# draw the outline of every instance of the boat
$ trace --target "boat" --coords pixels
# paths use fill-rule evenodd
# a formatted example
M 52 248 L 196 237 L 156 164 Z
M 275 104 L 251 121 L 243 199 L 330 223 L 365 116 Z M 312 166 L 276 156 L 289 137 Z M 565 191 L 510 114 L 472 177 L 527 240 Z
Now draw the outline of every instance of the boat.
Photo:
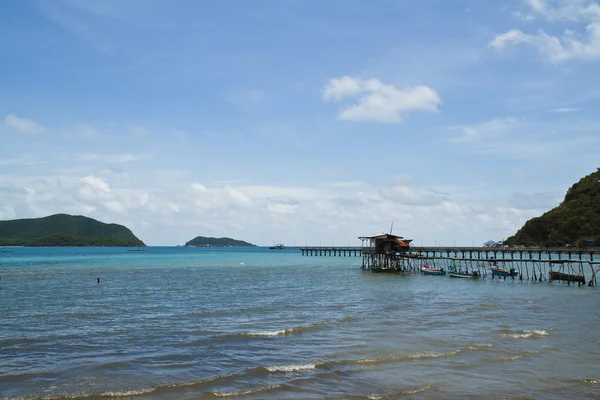
M 563 273 L 563 272 L 554 271 L 550 271 L 549 274 L 549 280 L 551 281 L 558 280 L 567 282 L 586 283 L 585 278 L 585 276 L 581 275 Z
M 441 269 L 428 269 L 422 270 L 425 275 L 435 275 L 439 276 L 442 275 L 446 275 L 446 273 L 444 269 L 443 268 Z
M 501 277 L 514 277 L 518 275 L 514 268 L 507 269 L 494 265 L 490 265 L 490 269 L 492 272 L 492 277 L 496 276 Z
M 269 249 L 275 249 L 282 250 L 286 248 L 284 244 L 275 244 L 277 245 L 270 246 Z
M 450 272 L 449 273 L 449 277 L 458 278 L 467 278 L 476 279 L 480 277 L 480 275 L 478 271 L 466 272 L 462 272 L 452 271 Z
M 425 265 L 420 268 L 421 272 L 422 272 L 426 275 L 445 275 L 446 273 L 444 269 L 443 268 L 439 269 L 431 268 L 427 262 L 426 261 Z

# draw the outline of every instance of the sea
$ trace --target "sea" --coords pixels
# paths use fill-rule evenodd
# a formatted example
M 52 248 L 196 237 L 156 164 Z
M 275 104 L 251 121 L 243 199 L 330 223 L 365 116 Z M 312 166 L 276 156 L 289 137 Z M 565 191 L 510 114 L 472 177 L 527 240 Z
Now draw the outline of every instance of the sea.
M 150 247 L 142 249 L 112 248 L 2 248 L 0 252 L 0 399 L 13 399 L 281 399 L 600 399 L 600 288 L 556 283 L 489 279 L 453 279 L 446 276 L 426 276 L 415 273 L 377 274 L 361 270 L 361 257 L 309 257 L 294 249 Z

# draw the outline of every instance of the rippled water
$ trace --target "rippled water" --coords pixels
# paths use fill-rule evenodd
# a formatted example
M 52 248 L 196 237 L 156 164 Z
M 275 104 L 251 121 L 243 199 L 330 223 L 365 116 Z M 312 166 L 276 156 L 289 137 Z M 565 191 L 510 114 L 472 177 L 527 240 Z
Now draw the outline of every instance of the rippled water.
M 360 257 L 304 257 L 293 251 L 270 251 L 266 249 L 227 249 L 223 251 L 181 248 L 151 248 L 140 253 L 120 249 L 42 249 L 16 248 L 0 255 L 0 398 L 171 399 L 237 398 L 252 399 L 300 398 L 304 399 L 481 398 L 600 398 L 600 290 L 596 288 L 485 279 L 465 280 L 414 274 L 374 274 L 360 270 Z

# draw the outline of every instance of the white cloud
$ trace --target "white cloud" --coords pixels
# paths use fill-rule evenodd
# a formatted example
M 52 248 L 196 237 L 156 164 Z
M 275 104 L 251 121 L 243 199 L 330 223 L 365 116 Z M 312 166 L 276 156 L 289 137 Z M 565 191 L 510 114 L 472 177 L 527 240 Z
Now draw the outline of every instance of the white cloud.
M 359 79 L 348 76 L 342 76 L 344 77 L 330 79 L 329 83 L 326 86 L 323 95 L 324 100 L 329 101 L 341 101 L 343 98 L 356 96 L 360 94 L 364 91 L 364 80 Z
M 562 62 L 570 60 L 593 60 L 600 59 L 600 4 L 592 1 L 578 0 L 565 0 L 561 2 L 551 2 L 540 0 L 526 0 L 534 15 L 538 15 L 551 21 L 562 20 L 570 21 L 574 23 L 585 23 L 584 29 L 578 32 L 572 29 L 567 29 L 559 36 L 547 34 L 544 30 L 540 29 L 535 33 L 525 33 L 519 29 L 512 29 L 495 37 L 489 44 L 490 47 L 500 50 L 512 45 L 526 44 L 535 48 L 553 62 Z
M 592 0 L 524 0 L 524 2 L 530 9 L 533 14 L 526 14 L 534 17 L 539 16 L 551 21 L 557 21 L 562 20 L 571 21 L 592 20 L 600 18 L 600 4 Z
M 565 107 L 561 108 L 557 108 L 552 110 L 553 112 L 558 113 L 569 113 L 578 111 L 580 110 L 576 108 L 572 108 Z
M 119 201 L 113 201 L 108 201 L 102 204 L 110 211 L 116 213 L 124 213 L 126 209 Z
M 526 4 L 527 2 L 535 11 L 539 12 L 545 9 L 547 5 L 545 0 L 526 0 Z
M 109 193 L 111 192 L 111 189 L 108 183 L 107 183 L 100 178 L 97 178 L 91 175 L 85 177 L 81 179 L 81 182 L 83 182 L 87 184 L 96 189 L 102 190 L 103 191 Z
M 107 163 L 113 163 L 117 164 L 134 162 L 152 158 L 152 154 L 134 154 L 130 153 L 112 154 L 106 154 L 86 153 L 80 155 L 77 159 L 84 162 L 91 162 L 95 161 Z
M 34 134 L 41 133 L 45 131 L 45 127 L 28 118 L 19 117 L 13 114 L 8 114 L 4 119 L 4 124 L 8 127 L 12 129 L 21 133 Z
M 357 235 L 386 230 L 393 218 L 396 233 L 420 240 L 470 244 L 472 239 L 487 240 L 491 227 L 501 229 L 503 237 L 513 233 L 523 221 L 540 211 L 532 209 L 517 209 L 522 205 L 519 198 L 511 206 L 491 195 L 486 200 L 464 188 L 428 188 L 409 182 L 393 186 L 364 182 L 358 187 L 351 182 L 347 185 L 318 185 L 318 189 L 278 186 L 221 184 L 213 186 L 190 182 L 181 190 L 160 190 L 161 183 L 136 180 L 133 188 L 131 178 L 114 176 L 114 189 L 103 179 L 90 175 L 80 179 L 66 176 L 57 178 L 53 172 L 47 178 L 0 175 L 0 195 L 4 201 L 0 211 L 0 216 L 7 218 L 35 217 L 60 212 L 87 215 L 102 221 L 124 224 L 148 244 L 181 244 L 195 236 L 231 236 L 260 244 L 269 244 L 276 241 L 318 244 L 320 240 L 330 243 L 358 245 Z
M 341 120 L 368 121 L 373 121 L 393 123 L 402 121 L 405 114 L 414 111 L 437 111 L 442 99 L 435 90 L 427 86 L 417 86 L 404 90 L 400 90 L 391 85 L 385 84 L 376 78 L 364 79 L 347 76 L 330 79 L 323 92 L 323 99 L 327 101 L 340 102 L 345 99 L 359 97 L 356 104 L 343 106 L 338 116 Z
M 278 214 L 293 214 L 297 212 L 300 206 L 296 205 L 288 204 L 274 203 L 270 203 L 267 205 L 267 209 L 272 212 Z
M 487 140 L 498 137 L 508 130 L 514 128 L 518 122 L 516 118 L 510 117 L 506 117 L 502 118 L 496 118 L 479 124 L 463 125 L 449 128 L 452 130 L 457 130 L 461 132 L 461 135 L 448 139 L 449 141 L 458 143 L 465 142 L 471 142 L 481 140 Z
M 442 141 L 455 143 L 457 151 L 466 152 L 470 155 L 477 154 L 490 155 L 522 160 L 529 159 L 541 159 L 561 155 L 568 151 L 581 153 L 594 152 L 598 145 L 598 140 L 596 136 L 597 129 L 594 125 L 577 128 L 571 125 L 557 127 L 552 122 L 542 123 L 509 117 L 493 119 L 483 123 L 464 125 L 448 128 L 452 130 L 459 130 L 462 134 Z

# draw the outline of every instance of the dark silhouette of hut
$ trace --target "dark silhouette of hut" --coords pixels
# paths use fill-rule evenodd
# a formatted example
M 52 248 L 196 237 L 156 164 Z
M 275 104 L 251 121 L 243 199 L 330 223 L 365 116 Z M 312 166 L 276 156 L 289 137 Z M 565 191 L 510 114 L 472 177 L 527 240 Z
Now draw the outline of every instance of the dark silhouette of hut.
M 363 236 L 359 237 L 363 244 L 363 253 L 372 254 L 385 254 L 389 255 L 399 253 L 407 252 L 410 248 L 411 239 L 406 239 L 400 236 L 383 233 L 378 235 Z

